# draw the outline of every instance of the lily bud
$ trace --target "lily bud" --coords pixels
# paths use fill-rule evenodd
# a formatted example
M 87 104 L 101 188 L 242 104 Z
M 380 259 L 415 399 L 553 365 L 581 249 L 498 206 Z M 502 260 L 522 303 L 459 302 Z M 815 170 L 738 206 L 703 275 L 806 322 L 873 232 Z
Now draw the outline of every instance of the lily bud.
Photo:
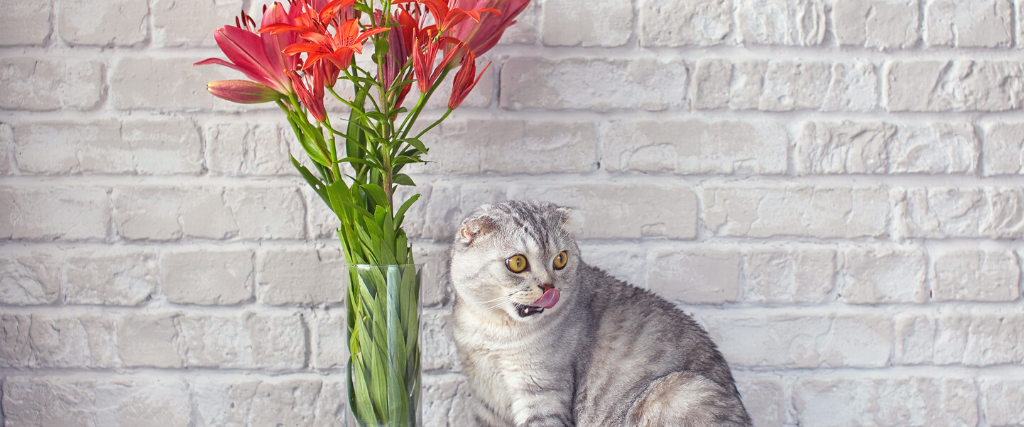
M 285 98 L 282 94 L 271 87 L 255 82 L 244 80 L 222 80 L 208 83 L 208 91 L 215 96 L 235 103 L 250 104 L 270 102 Z

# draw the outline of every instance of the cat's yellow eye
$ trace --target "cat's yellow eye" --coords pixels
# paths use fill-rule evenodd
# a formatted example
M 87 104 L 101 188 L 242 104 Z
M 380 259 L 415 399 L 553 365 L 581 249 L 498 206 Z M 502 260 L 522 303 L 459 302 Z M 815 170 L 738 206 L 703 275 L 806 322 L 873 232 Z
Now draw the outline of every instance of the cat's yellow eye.
M 559 270 L 565 267 L 567 263 L 568 259 L 568 255 L 566 251 L 562 251 L 554 258 L 553 263 L 554 268 Z
M 515 255 L 506 259 L 506 265 L 509 270 L 515 273 L 520 273 L 524 271 L 527 267 L 528 263 L 526 258 L 522 255 Z

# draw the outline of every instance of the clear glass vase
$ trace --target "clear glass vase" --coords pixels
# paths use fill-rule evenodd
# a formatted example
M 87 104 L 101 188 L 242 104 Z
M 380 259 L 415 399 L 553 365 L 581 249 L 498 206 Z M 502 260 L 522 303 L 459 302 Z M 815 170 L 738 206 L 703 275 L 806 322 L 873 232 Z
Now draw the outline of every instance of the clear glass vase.
M 421 306 L 420 295 L 421 265 L 360 265 L 347 265 L 347 292 L 346 297 L 348 342 L 350 355 L 347 367 L 348 400 L 347 423 L 348 427 L 416 427 L 420 425 L 421 372 L 419 339 Z

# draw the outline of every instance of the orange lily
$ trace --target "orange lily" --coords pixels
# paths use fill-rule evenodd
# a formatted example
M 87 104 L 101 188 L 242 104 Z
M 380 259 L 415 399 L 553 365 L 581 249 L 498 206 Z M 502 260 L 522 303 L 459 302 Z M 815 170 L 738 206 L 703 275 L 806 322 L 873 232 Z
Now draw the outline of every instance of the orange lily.
M 469 50 L 464 57 L 461 64 L 461 68 L 456 75 L 453 82 L 453 87 L 450 99 L 448 104 L 448 108 L 453 110 L 457 108 L 472 90 L 489 67 L 490 63 L 474 78 L 476 66 L 475 65 L 475 53 Z
M 287 74 L 295 89 L 299 99 L 316 121 L 323 122 L 326 118 L 326 111 L 324 105 L 324 82 L 322 81 L 323 75 L 319 73 L 310 73 L 305 75 L 305 80 L 293 71 L 287 71 Z

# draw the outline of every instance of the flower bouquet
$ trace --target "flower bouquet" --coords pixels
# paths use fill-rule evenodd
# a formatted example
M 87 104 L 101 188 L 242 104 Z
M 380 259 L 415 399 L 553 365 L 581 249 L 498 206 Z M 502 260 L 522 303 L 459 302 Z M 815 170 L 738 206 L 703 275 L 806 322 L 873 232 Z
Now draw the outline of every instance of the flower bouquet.
M 476 56 L 492 48 L 530 0 L 292 0 L 287 6 L 277 2 L 264 8 L 260 26 L 244 11 L 234 24 L 215 30 L 215 40 L 229 61 L 211 57 L 195 65 L 220 64 L 242 72 L 248 79 L 209 82 L 208 89 L 215 96 L 237 103 L 275 102 L 284 112 L 296 138 L 311 161 L 312 171 L 292 157 L 292 162 L 306 182 L 340 219 L 339 237 L 348 268 L 346 303 L 350 357 L 347 369 L 350 416 L 363 426 L 416 426 L 419 416 L 420 365 L 419 360 L 419 276 L 402 223 L 406 213 L 419 196 L 413 196 L 396 208 L 394 194 L 399 185 L 416 185 L 402 170 L 406 165 L 422 162 L 428 151 L 420 138 L 450 115 L 473 89 L 486 69 L 476 74 Z M 445 114 L 421 130 L 414 131 L 421 111 L 452 70 L 457 68 Z M 332 121 L 323 102 L 327 92 L 348 109 L 347 120 Z M 352 86 L 352 97 L 340 97 L 334 88 L 340 80 Z M 410 108 L 404 104 L 414 84 L 420 96 Z M 356 63 L 365 46 L 373 46 L 366 64 Z

